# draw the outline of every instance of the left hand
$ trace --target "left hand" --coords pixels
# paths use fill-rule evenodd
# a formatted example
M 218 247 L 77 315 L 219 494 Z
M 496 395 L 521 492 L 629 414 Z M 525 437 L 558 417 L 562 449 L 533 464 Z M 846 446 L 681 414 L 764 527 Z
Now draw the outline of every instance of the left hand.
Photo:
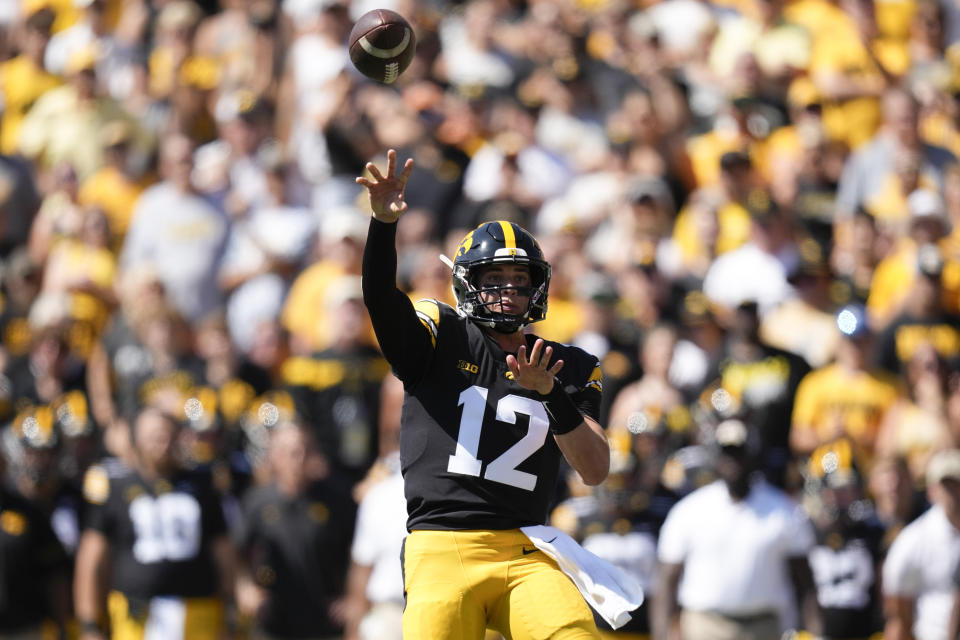
M 507 365 L 515 380 L 521 387 L 536 391 L 542 395 L 550 394 L 555 384 L 554 377 L 562 368 L 564 364 L 563 360 L 557 360 L 552 367 L 547 368 L 553 352 L 552 346 L 544 346 L 544 340 L 538 338 L 528 356 L 526 346 L 520 346 L 516 356 L 507 355 L 506 359 Z

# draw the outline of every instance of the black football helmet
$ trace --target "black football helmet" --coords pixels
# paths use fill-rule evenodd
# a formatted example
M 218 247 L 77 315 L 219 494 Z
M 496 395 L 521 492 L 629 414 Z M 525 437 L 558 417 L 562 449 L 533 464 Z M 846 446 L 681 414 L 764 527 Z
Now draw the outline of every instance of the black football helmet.
M 504 221 L 485 222 L 466 235 L 459 245 L 453 262 L 452 273 L 452 285 L 459 313 L 477 323 L 503 333 L 512 333 L 527 325 L 544 319 L 546 315 L 551 268 L 544 258 L 541 248 L 532 235 L 515 223 Z M 517 287 L 492 287 L 481 290 L 477 285 L 479 275 L 483 268 L 494 264 L 508 264 L 523 265 L 529 268 L 532 286 L 527 289 L 521 287 L 520 294 L 529 296 L 529 305 L 523 314 L 510 314 L 492 310 L 499 304 L 501 289 Z M 481 298 L 481 293 L 495 293 L 494 301 L 485 303 Z

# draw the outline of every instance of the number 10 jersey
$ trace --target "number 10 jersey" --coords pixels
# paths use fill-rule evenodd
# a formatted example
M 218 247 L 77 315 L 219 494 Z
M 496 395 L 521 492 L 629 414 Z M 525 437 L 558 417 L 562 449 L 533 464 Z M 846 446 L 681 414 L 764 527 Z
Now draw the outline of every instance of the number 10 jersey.
M 523 388 L 513 380 L 506 363 L 506 354 L 492 336 L 445 304 L 424 299 L 414 306 L 431 343 L 419 362 L 393 363 L 406 388 L 400 439 L 401 461 L 407 499 L 408 529 L 452 530 L 479 529 L 501 530 L 545 523 L 554 492 L 562 454 L 549 430 L 549 417 L 537 392 Z M 558 359 L 565 361 L 558 378 L 584 414 L 596 420 L 603 386 L 598 360 L 579 348 L 548 341 L 553 350 L 550 366 Z M 537 336 L 527 335 L 528 353 Z
M 89 505 L 87 526 L 102 533 L 110 543 L 113 565 L 113 589 L 122 593 L 129 599 L 147 599 L 155 596 L 208 597 L 218 594 L 218 579 L 210 546 L 213 539 L 226 534 L 227 529 L 220 503 L 207 477 L 184 471 L 178 472 L 172 477 L 149 482 L 132 469 L 110 476 L 101 467 L 92 467 L 85 478 L 85 495 Z

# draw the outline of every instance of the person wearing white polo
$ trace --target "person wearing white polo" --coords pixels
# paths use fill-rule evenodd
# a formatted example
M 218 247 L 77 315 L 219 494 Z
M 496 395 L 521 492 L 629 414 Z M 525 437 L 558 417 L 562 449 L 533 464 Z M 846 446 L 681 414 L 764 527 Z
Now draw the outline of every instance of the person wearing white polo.
M 935 454 L 928 463 L 926 478 L 928 495 L 933 506 L 901 531 L 891 546 L 883 566 L 883 585 L 886 617 L 885 640 L 947 640 L 949 624 L 953 601 L 953 573 L 960 559 L 960 449 L 948 449 Z
M 799 588 L 804 600 L 804 615 L 808 631 L 819 632 L 820 622 L 807 555 L 814 542 L 813 528 L 797 504 L 784 493 L 753 473 L 757 445 L 745 424 L 735 419 L 718 424 L 715 434 L 718 446 L 717 472 L 721 479 L 694 491 L 674 506 L 667 517 L 658 541 L 659 584 L 652 608 L 654 640 L 675 639 L 678 629 L 683 640 L 777 640 L 783 630 L 795 626 L 797 612 L 794 587 Z

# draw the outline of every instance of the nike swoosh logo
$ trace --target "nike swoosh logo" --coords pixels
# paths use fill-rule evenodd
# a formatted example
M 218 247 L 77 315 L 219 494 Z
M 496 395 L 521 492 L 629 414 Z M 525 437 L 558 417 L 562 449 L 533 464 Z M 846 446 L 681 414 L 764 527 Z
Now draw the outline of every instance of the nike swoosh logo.
M 557 538 L 556 536 L 550 540 L 546 541 L 549 545 L 549 543 L 553 543 Z
M 522 554 L 525 555 L 535 552 L 539 549 L 535 548 L 529 550 L 525 548 L 522 548 Z

